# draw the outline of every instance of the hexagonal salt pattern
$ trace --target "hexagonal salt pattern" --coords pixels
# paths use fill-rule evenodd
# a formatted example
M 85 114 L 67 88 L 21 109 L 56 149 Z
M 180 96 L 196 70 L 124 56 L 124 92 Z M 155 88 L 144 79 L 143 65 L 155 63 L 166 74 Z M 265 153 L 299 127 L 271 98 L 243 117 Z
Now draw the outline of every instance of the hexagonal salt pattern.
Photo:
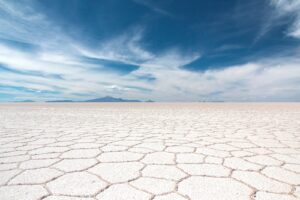
M 250 188 L 245 185 L 229 178 L 200 177 L 190 177 L 183 181 L 179 185 L 179 192 L 188 196 L 192 199 L 197 199 L 210 200 L 212 199 L 217 200 L 248 199 L 252 192 Z
M 72 173 L 69 173 L 60 177 L 53 181 L 48 183 L 47 186 L 52 193 L 55 194 L 61 195 L 76 196 L 88 196 L 88 197 L 92 196 L 96 194 L 107 186 L 107 183 L 100 179 L 96 176 L 88 173 L 86 172 L 76 172 Z
M 248 200 L 293 200 L 300 199 L 300 104 L 208 104 L 174 104 L 161 103 L 103 104 L 47 104 L 19 104 L 0 104 L 0 200 L 137 200 Z

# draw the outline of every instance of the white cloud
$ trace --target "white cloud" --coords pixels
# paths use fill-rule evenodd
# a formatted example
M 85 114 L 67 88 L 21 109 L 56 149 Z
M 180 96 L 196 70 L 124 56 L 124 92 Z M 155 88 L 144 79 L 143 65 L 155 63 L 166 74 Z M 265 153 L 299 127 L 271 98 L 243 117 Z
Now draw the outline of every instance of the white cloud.
M 141 47 L 141 42 L 143 34 L 143 28 L 138 27 L 134 27 L 122 34 L 116 37 L 100 43 L 96 45 L 97 49 L 90 49 L 86 47 L 79 45 L 73 45 L 77 51 L 86 56 L 103 59 L 117 60 L 134 64 L 138 64 L 140 62 L 151 59 L 155 56 L 152 53 L 146 50 Z
M 223 91 L 219 98 L 231 100 L 237 99 L 244 100 L 265 100 L 269 101 L 276 100 L 300 100 L 300 90 L 299 86 L 300 76 L 300 69 L 298 64 L 296 63 L 289 62 L 289 58 L 280 60 L 277 60 L 277 64 L 270 60 L 259 61 L 255 63 L 251 63 L 240 66 L 231 67 L 223 70 L 215 71 L 207 71 L 205 74 L 213 78 L 207 82 L 209 83 L 216 84 L 222 90 L 214 89 L 217 91 Z
M 138 71 L 147 70 L 156 75 L 157 79 L 152 95 L 156 99 L 167 101 L 188 101 L 211 100 L 240 101 L 285 101 L 289 100 L 296 101 L 300 101 L 300 69 L 299 67 L 300 59 L 293 56 L 292 57 L 270 58 L 237 66 L 233 66 L 217 70 L 209 70 L 202 72 L 192 72 L 181 69 L 177 67 L 171 68 L 163 68 L 151 70 L 150 66 L 143 67 Z
M 294 19 L 293 23 L 288 31 L 288 35 L 300 39 L 300 1 L 298 0 L 270 0 L 271 5 L 275 7 L 277 12 L 275 13 L 279 16 L 277 17 L 282 17 L 288 15 L 290 15 L 294 17 Z

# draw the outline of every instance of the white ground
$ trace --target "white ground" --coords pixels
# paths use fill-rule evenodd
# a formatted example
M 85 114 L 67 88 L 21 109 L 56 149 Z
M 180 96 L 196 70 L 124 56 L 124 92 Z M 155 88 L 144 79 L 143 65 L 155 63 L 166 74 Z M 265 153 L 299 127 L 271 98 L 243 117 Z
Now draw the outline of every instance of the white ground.
M 24 104 L 0 104 L 0 200 L 90 200 L 94 199 L 113 200 L 183 200 L 187 199 L 202 200 L 291 200 L 300 199 L 300 104 L 229 104 L 225 103 L 207 104 L 167 104 L 151 103 L 121 104 L 43 104 L 28 103 Z

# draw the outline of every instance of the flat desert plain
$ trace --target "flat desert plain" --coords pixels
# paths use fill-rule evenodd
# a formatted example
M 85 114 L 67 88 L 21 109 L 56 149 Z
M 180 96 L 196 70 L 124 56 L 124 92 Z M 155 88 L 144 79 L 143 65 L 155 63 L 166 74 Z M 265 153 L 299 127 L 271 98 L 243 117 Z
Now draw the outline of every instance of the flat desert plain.
M 12 104 L 0 104 L 0 200 L 7 200 L 163 200 L 293 200 L 300 199 L 300 103 L 93 103 L 14 103 Z

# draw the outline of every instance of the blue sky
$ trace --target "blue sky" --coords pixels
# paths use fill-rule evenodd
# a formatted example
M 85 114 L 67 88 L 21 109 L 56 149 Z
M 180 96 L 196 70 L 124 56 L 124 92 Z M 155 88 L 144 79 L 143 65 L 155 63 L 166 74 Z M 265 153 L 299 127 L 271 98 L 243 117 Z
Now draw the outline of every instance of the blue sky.
M 0 101 L 20 101 L 30 99 L 38 101 L 65 99 L 83 100 L 107 95 L 132 99 L 163 101 L 192 101 L 213 100 L 236 101 L 300 101 L 300 0 L 188 0 L 184 1 L 174 0 L 45 0 L 0 0 Z

